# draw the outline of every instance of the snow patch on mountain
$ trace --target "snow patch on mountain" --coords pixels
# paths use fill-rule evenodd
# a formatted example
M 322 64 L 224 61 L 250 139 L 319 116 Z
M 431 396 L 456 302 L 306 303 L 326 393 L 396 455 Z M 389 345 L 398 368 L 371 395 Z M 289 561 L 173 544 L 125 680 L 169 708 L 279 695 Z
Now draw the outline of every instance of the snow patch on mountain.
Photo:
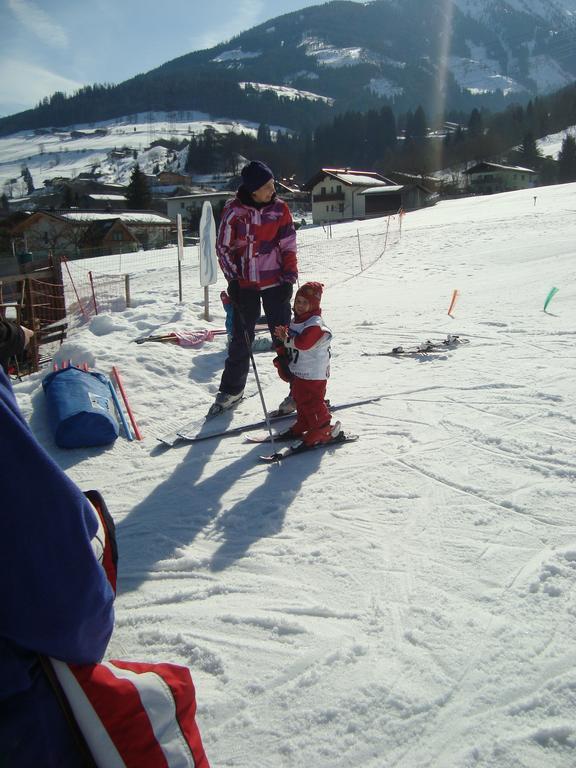
M 366 87 L 373 93 L 382 97 L 391 97 L 402 94 L 404 90 L 403 88 L 395 85 L 388 79 L 383 77 L 381 78 L 372 78 Z
M 284 78 L 285 83 L 288 84 L 300 79 L 306 79 L 315 80 L 319 79 L 319 75 L 315 72 L 306 70 L 301 70 Z
M 250 87 L 258 91 L 272 91 L 279 97 L 284 97 L 293 100 L 298 98 L 324 102 L 331 105 L 334 103 L 334 99 L 310 92 L 289 87 L 255 82 L 240 82 L 239 86 L 244 89 Z
M 483 19 L 488 15 L 493 5 L 497 5 L 500 10 L 510 10 L 531 15 L 536 15 L 548 21 L 554 21 L 559 18 L 576 13 L 576 0 L 562 0 L 558 3 L 551 0 L 506 0 L 500 3 L 479 2 L 478 0 L 455 0 L 455 3 L 462 13 L 477 19 Z
M 228 50 L 221 53 L 212 59 L 210 60 L 217 63 L 257 58 L 262 55 L 261 52 L 245 52 L 240 48 Z
M 341 48 L 330 45 L 315 37 L 305 37 L 298 47 L 304 47 L 307 56 L 315 58 L 319 65 L 336 68 L 368 63 L 373 64 L 377 64 L 381 63 L 381 58 L 379 54 L 361 47 L 347 47 Z
M 549 135 L 538 140 L 537 144 L 543 155 L 557 160 L 564 141 L 567 136 L 573 136 L 576 140 L 576 126 L 572 126 L 554 134 Z
M 500 74 L 500 68 L 497 62 L 484 58 L 466 58 L 451 56 L 449 60 L 449 69 L 459 86 L 473 94 L 487 93 L 494 92 L 499 89 L 505 94 L 524 91 L 524 87 L 511 78 Z
M 529 70 L 530 76 L 536 83 L 539 91 L 547 92 L 560 89 L 574 82 L 574 77 L 564 70 L 558 63 L 546 56 L 538 55 L 529 58 Z

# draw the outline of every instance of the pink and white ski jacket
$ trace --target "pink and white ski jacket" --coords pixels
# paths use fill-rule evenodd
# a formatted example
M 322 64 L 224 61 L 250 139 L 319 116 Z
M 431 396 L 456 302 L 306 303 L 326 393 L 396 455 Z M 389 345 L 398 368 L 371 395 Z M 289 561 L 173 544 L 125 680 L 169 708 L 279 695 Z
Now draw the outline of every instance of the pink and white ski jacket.
M 227 280 L 238 280 L 241 287 L 262 289 L 285 283 L 295 283 L 297 279 L 296 234 L 289 208 L 285 202 L 277 198 L 273 199 L 269 204 L 259 208 L 245 204 L 237 197 L 227 202 L 224 207 L 218 233 L 216 249 L 220 266 Z

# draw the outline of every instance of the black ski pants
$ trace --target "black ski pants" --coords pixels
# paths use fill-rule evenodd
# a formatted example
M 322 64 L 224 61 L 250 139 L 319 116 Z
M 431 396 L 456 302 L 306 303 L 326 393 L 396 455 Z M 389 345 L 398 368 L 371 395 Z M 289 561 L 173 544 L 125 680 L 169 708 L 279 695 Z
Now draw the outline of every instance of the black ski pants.
M 250 352 L 245 335 L 247 330 L 250 349 L 255 335 L 255 326 L 261 314 L 261 304 L 269 328 L 273 343 L 277 345 L 279 341 L 274 338 L 274 328 L 278 325 L 288 325 L 291 320 L 291 308 L 290 295 L 287 295 L 286 285 L 272 287 L 265 290 L 239 289 L 238 303 L 234 305 L 233 320 L 233 331 L 223 372 L 220 385 L 220 391 L 229 394 L 238 394 L 244 390 L 250 365 Z

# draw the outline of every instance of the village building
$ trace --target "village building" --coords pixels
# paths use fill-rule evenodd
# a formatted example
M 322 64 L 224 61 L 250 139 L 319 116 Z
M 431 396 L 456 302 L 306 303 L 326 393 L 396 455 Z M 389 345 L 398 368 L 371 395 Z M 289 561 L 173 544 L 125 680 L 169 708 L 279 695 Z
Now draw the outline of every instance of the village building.
M 515 166 L 508 166 L 495 163 L 482 161 L 463 172 L 467 182 L 467 191 L 473 194 L 491 194 L 531 188 L 538 184 L 538 175 L 533 169 Z
M 43 210 L 32 213 L 12 229 L 12 236 L 15 251 L 19 253 L 26 252 L 36 256 L 40 254 L 45 255 L 49 252 L 72 259 L 144 249 L 159 248 L 170 242 L 172 225 L 170 219 L 157 213 L 146 211 L 106 211 L 74 210 L 48 211 Z
M 188 231 L 197 232 L 204 203 L 207 201 L 211 203 L 216 221 L 219 220 L 221 212 L 227 200 L 235 196 L 235 192 L 231 191 L 205 191 L 207 190 L 184 195 L 179 195 L 172 197 L 166 199 L 167 216 L 172 222 L 176 222 L 179 213 L 182 218 L 183 228 Z
M 291 209 L 306 210 L 310 210 L 310 195 L 308 191 L 304 190 L 297 186 L 290 180 L 283 180 L 275 179 L 275 186 L 277 194 L 281 198 L 288 204 Z
M 437 198 L 428 187 L 421 183 L 414 181 L 408 184 L 396 184 L 391 180 L 375 172 L 354 170 L 347 168 L 343 169 L 323 168 L 304 187 L 310 191 L 312 200 L 312 218 L 314 224 L 320 224 L 390 215 L 402 210 L 411 210 L 435 203 Z
M 152 187 L 161 186 L 190 186 L 192 183 L 192 177 L 188 174 L 184 174 L 172 171 L 168 171 L 164 170 L 156 174 L 152 183 Z
M 366 196 L 360 194 L 369 188 L 394 186 L 392 182 L 379 174 L 374 172 L 352 170 L 348 168 L 323 168 L 304 185 L 304 189 L 308 190 L 311 195 L 313 224 L 319 224 L 365 218 L 366 214 Z
M 114 193 L 93 193 L 83 195 L 80 199 L 81 206 L 86 209 L 93 210 L 118 210 L 127 208 L 127 200 L 126 195 Z

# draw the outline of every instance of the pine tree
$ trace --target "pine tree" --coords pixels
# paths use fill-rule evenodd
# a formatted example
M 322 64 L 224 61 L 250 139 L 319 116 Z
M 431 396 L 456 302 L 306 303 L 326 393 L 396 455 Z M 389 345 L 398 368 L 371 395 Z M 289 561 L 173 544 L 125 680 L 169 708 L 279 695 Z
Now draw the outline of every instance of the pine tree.
M 537 145 L 534 135 L 530 132 L 524 134 L 524 135 L 519 155 L 520 157 L 520 162 L 532 168 L 538 167 L 539 163 L 542 158 L 542 154 Z
M 136 210 L 146 210 L 150 208 L 151 202 L 151 196 L 147 180 L 145 175 L 140 169 L 137 163 L 132 172 L 130 181 L 127 190 L 127 200 L 129 209 Z
M 478 109 L 474 108 L 471 113 L 468 123 L 468 132 L 470 136 L 476 136 L 480 135 L 483 131 L 483 122 L 481 114 Z
M 558 179 L 562 182 L 569 182 L 576 181 L 576 138 L 569 134 L 564 137 L 558 159 Z
M 21 174 L 23 179 L 26 184 L 27 189 L 27 193 L 30 195 L 35 190 L 32 176 L 28 167 L 24 166 Z
M 415 139 L 422 140 L 428 136 L 428 124 L 424 109 L 419 105 L 414 114 L 413 127 L 413 135 Z
M 261 123 L 258 128 L 257 137 L 258 142 L 265 145 L 270 145 L 272 142 L 270 127 L 265 123 Z

